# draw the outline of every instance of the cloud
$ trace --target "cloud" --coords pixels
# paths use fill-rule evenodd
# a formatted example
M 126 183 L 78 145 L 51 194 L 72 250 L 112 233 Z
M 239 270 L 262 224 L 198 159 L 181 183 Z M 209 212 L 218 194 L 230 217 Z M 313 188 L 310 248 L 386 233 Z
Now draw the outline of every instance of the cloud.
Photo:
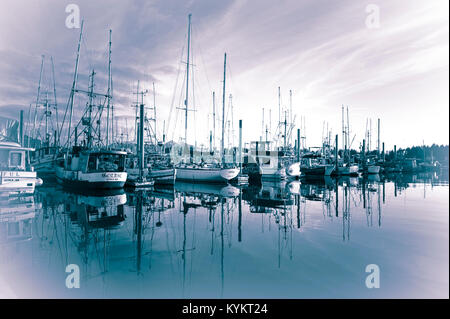
M 289 108 L 288 90 L 293 90 L 293 106 L 296 117 L 306 116 L 308 145 L 320 144 L 323 120 L 329 123 L 334 132 L 340 131 L 340 105 L 350 105 L 353 132 L 357 135 L 356 144 L 363 138 L 367 117 L 382 117 L 384 136 L 395 136 L 397 131 L 414 132 L 422 121 L 435 123 L 429 130 L 424 128 L 423 137 L 431 142 L 448 143 L 448 135 L 439 133 L 448 129 L 448 119 L 434 119 L 434 112 L 448 112 L 448 28 L 448 3 L 415 1 L 375 1 L 380 8 L 380 29 L 369 29 L 365 26 L 366 4 L 349 1 L 247 1 L 243 0 L 225 1 L 85 1 L 77 1 L 85 22 L 84 38 L 81 46 L 79 88 L 88 89 L 88 73 L 94 68 L 96 72 L 96 90 L 106 92 L 107 81 L 108 31 L 112 28 L 112 68 L 116 114 L 121 119 L 129 117 L 134 101 L 137 81 L 150 92 L 145 99 L 146 104 L 153 104 L 152 82 L 156 87 L 156 99 L 159 119 L 165 119 L 175 138 L 184 134 L 181 112 L 175 108 L 182 106 L 182 86 L 185 69 L 181 52 L 186 52 L 187 14 L 192 13 L 192 47 L 195 100 L 189 102 L 198 111 L 191 114 L 190 136 L 196 136 L 198 142 L 207 144 L 212 118 L 212 90 L 216 92 L 216 107 L 221 106 L 224 51 L 228 56 L 227 79 L 227 104 L 229 92 L 233 94 L 235 127 L 238 119 L 244 119 L 244 138 L 248 140 L 260 138 L 262 109 L 272 110 L 272 127 L 276 127 L 278 112 L 277 86 L 282 88 L 282 107 Z M 79 30 L 66 28 L 64 24 L 67 15 L 64 10 L 69 1 L 54 1 L 29 2 L 26 7 L 13 1 L 1 1 L 0 8 L 0 114 L 13 114 L 12 105 L 26 109 L 36 100 L 41 54 L 54 57 L 58 103 L 63 113 L 70 92 Z M 422 116 L 409 118 L 408 122 L 391 120 L 407 110 L 417 110 Z M 45 90 L 53 91 L 50 69 L 47 61 L 44 77 Z M 401 141 L 407 144 L 418 143 L 416 134 L 412 134 Z M 76 102 L 78 116 L 86 101 L 81 95 Z M 430 113 L 422 112 L 423 101 L 428 101 Z M 406 83 L 417 90 L 408 90 Z M 163 135 L 160 123 L 158 133 Z M 438 78 L 442 83 L 433 83 Z

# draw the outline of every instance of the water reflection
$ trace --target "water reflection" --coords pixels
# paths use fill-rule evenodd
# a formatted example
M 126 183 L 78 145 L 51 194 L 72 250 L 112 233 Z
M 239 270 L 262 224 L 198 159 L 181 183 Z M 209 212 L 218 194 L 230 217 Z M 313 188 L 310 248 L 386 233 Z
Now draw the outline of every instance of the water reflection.
M 230 185 L 218 185 L 179 183 L 170 188 L 157 188 L 126 193 L 122 191 L 91 194 L 69 192 L 56 185 L 47 185 L 38 189 L 35 196 L 1 199 L 0 214 L 0 241 L 2 247 L 15 245 L 15 249 L 1 249 L 2 259 L 0 273 L 17 295 L 34 295 L 14 287 L 14 275 L 9 278 L 3 276 L 28 257 L 36 264 L 49 264 L 32 271 L 31 275 L 46 278 L 50 287 L 48 297 L 73 296 L 73 293 L 61 286 L 65 265 L 72 263 L 79 264 L 82 276 L 79 297 L 147 297 L 152 298 L 205 297 L 336 297 L 338 292 L 321 279 L 323 275 L 332 276 L 336 289 L 354 279 L 368 255 L 359 251 L 361 245 L 374 252 L 372 259 L 381 259 L 387 268 L 391 260 L 383 257 L 384 238 L 394 238 L 396 243 L 404 249 L 395 253 L 416 255 L 418 249 L 427 247 L 404 248 L 403 241 L 408 241 L 407 237 L 395 234 L 407 232 L 414 236 L 416 228 L 404 229 L 396 215 L 423 223 L 423 211 L 404 204 L 406 194 L 429 205 L 436 203 L 433 191 L 438 186 L 441 201 L 442 192 L 448 196 L 448 178 L 434 174 L 381 176 L 310 179 L 280 183 L 264 182 L 260 185 L 240 188 Z M 358 283 L 346 292 L 344 296 L 355 297 L 368 292 Z M 403 290 L 396 290 L 396 296 L 408 296 L 407 279 L 402 284 Z M 18 245 L 29 245 L 28 249 L 17 249 Z M 398 211 L 399 200 L 403 202 L 402 210 Z M 448 218 L 444 219 L 446 228 L 448 237 Z M 364 229 L 376 228 L 377 232 L 368 232 Z M 330 263 L 344 267 L 329 268 Z M 448 198 L 442 204 L 448 208 Z M 129 278 L 132 273 L 140 279 Z M 426 202 L 428 193 L 432 201 Z M 440 266 L 448 269 L 448 263 Z M 386 211 L 389 217 L 384 222 Z

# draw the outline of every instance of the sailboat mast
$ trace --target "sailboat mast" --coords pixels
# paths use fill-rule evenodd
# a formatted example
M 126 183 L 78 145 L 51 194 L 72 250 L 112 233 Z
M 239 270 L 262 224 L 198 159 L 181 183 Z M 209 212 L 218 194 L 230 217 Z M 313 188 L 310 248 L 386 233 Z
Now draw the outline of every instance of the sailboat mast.
M 224 53 L 224 64 L 223 83 L 223 98 L 222 117 L 222 132 L 221 147 L 222 163 L 223 165 L 225 161 L 224 146 L 224 129 L 225 109 L 225 97 L 226 91 L 225 93 L 226 87 L 226 53 Z
M 185 143 L 187 144 L 188 140 L 187 139 L 188 131 L 187 127 L 188 123 L 188 105 L 189 85 L 189 80 L 190 54 L 190 50 L 191 22 L 191 18 L 192 14 L 188 14 L 188 33 L 187 54 L 187 59 L 186 80 L 186 89 L 185 110 Z

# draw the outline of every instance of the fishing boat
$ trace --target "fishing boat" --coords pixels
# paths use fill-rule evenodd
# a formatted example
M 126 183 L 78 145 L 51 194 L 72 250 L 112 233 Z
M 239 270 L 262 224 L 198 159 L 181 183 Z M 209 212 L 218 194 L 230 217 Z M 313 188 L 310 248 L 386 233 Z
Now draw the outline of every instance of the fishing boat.
M 34 193 L 35 187 L 38 180 L 34 169 L 30 164 L 29 152 L 35 149 L 22 147 L 19 143 L 11 142 L 0 142 L 0 195 L 15 195 L 30 194 Z
M 127 153 L 123 151 L 110 150 L 104 149 L 84 149 L 80 147 L 73 147 L 72 152 L 68 152 L 64 157 L 57 162 L 56 169 L 56 173 L 57 181 L 64 186 L 71 188 L 92 188 L 107 189 L 122 188 L 127 180 L 127 173 L 125 170 L 125 157 Z
M 335 168 L 334 165 L 326 163 L 325 159 L 322 158 L 320 154 L 307 154 L 302 157 L 301 170 L 302 174 L 307 176 L 311 175 L 312 176 L 330 176 L 333 172 Z

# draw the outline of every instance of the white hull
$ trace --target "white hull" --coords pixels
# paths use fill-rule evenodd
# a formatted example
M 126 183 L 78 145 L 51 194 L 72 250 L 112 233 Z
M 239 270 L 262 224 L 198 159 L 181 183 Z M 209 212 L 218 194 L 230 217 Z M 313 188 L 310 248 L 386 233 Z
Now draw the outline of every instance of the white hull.
M 0 171 L 0 194 L 18 195 L 25 194 L 30 194 L 34 193 L 35 188 L 37 179 L 36 178 L 36 172 L 18 171 Z
M 286 169 L 284 168 L 276 168 L 268 166 L 260 166 L 260 170 L 261 178 L 264 179 L 285 179 L 286 177 Z
M 236 177 L 239 173 L 239 169 L 235 168 L 198 168 L 180 167 L 176 169 L 176 179 L 178 180 L 196 182 L 201 182 L 222 183 L 227 182 L 232 179 Z
M 289 165 L 286 169 L 286 174 L 291 177 L 301 176 L 300 175 L 301 171 L 300 170 L 300 164 L 301 163 L 297 162 Z
M 61 167 L 56 167 L 56 175 L 58 182 L 63 184 L 67 186 L 80 187 L 92 187 L 105 189 L 118 188 L 123 187 L 127 179 L 127 172 L 91 172 L 85 173 L 81 171 L 77 171 L 67 170 Z

